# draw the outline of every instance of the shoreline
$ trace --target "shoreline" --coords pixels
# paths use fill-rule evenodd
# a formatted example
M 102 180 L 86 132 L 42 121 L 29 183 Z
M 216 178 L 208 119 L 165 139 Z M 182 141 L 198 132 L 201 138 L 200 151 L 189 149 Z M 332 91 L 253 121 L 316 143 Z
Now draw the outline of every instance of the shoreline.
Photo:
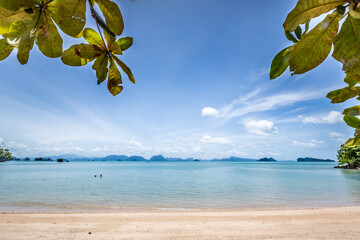
M 360 208 L 360 205 L 356 204 L 343 205 L 339 204 L 338 205 L 330 204 L 321 206 L 315 205 L 303 206 L 305 205 L 297 205 L 267 206 L 263 205 L 259 206 L 233 207 L 223 208 L 179 207 L 160 206 L 156 207 L 137 206 L 113 207 L 112 206 L 106 207 L 81 207 L 59 206 L 46 207 L 22 206 L 0 206 L 0 214 L 72 214 L 108 213 L 160 213 L 177 212 L 181 213 L 192 212 L 238 212 L 281 211 L 289 211 L 293 210 L 297 211 L 306 210 L 348 208 Z
M 120 212 L 54 213 L 50 212 L 40 213 L 0 213 L 0 239 L 106 239 L 194 239 L 198 240 L 203 239 L 211 240 L 216 239 L 356 239 L 360 233 L 360 207 L 346 207 L 302 209 L 270 210 L 219 210 L 184 211 Z

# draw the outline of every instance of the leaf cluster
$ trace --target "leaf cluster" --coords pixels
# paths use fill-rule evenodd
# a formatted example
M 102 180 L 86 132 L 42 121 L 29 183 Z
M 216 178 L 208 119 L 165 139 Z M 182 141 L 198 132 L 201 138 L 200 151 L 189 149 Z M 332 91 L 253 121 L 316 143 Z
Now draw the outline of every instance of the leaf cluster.
M 0 34 L 3 37 L 0 41 L 0 61 L 4 60 L 11 54 L 14 49 L 17 50 L 17 59 L 21 64 L 25 64 L 29 61 L 30 52 L 36 43 L 41 53 L 50 58 L 61 58 L 64 63 L 71 66 L 82 66 L 94 60 L 93 68 L 96 72 L 99 84 L 105 80 L 108 74 L 108 89 L 114 96 L 122 91 L 122 86 L 121 75 L 117 65 L 128 75 L 130 80 L 135 84 L 135 80 L 130 70 L 116 55 L 122 55 L 124 51 L 132 45 L 133 39 L 129 37 L 117 39 L 122 33 L 124 29 L 124 24 L 121 12 L 117 4 L 110 0 L 20 0 L 14 1 L 4 0 L 0 0 Z M 76 38 L 83 37 L 90 44 L 79 44 L 71 46 L 68 50 L 63 51 L 63 40 L 58 30 L 59 29 L 66 35 Z M 87 1 L 91 11 L 91 15 L 96 22 L 101 37 L 93 30 L 88 28 L 84 29 L 86 22 L 86 7 Z M 101 11 L 104 18 L 95 10 L 94 5 L 95 3 Z M 105 39 L 102 35 L 100 28 L 104 31 Z
M 278 53 L 272 61 L 270 73 L 270 79 L 274 79 L 280 76 L 289 68 L 292 75 L 305 73 L 317 67 L 327 58 L 333 46 L 334 49 L 332 57 L 342 64 L 342 68 L 346 75 L 344 80 L 348 87 L 330 92 L 327 96 L 334 103 L 340 103 L 357 96 L 360 101 L 360 87 L 356 85 L 360 83 L 360 4 L 358 0 L 299 0 L 296 6 L 288 15 L 283 25 L 286 38 L 293 43 Z M 360 129 L 360 119 L 358 119 L 360 106 L 355 107 L 344 110 L 344 121 L 352 128 Z M 316 25 L 313 29 L 309 30 L 309 22 L 314 18 L 326 13 L 328 14 L 323 21 Z M 360 144 L 360 137 L 354 141 L 348 141 L 346 145 L 353 146 Z
M 12 160 L 13 159 L 12 155 L 9 151 L 8 149 L 4 149 L 0 147 L 0 159 Z
M 337 153 L 338 160 L 338 164 L 341 165 L 345 165 L 349 168 L 354 169 L 358 167 L 360 167 L 360 146 L 350 147 L 343 144 L 340 148 Z

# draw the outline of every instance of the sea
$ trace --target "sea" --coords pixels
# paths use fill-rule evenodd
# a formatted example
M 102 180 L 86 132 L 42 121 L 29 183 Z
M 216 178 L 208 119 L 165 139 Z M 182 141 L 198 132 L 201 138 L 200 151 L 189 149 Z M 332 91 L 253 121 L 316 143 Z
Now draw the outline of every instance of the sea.
M 12 162 L 0 163 L 0 212 L 77 212 L 138 211 L 187 211 L 210 210 L 245 210 L 288 209 L 321 208 L 344 206 L 360 206 L 360 171 L 354 170 L 334 169 L 335 163 L 265 162 L 122 162 L 111 161 L 58 163 L 54 162 Z

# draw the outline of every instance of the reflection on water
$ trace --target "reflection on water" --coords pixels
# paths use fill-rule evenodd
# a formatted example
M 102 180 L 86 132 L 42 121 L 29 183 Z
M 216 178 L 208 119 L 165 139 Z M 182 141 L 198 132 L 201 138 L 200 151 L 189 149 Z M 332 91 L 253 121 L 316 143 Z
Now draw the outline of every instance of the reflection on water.
M 347 184 L 343 184 L 345 185 L 343 186 L 347 188 L 347 190 L 356 203 L 360 205 L 360 171 L 358 170 L 354 170 L 344 169 L 340 171 L 347 180 Z
M 299 208 L 360 205 L 360 171 L 333 169 L 334 163 L 300 163 L 292 162 L 262 163 L 256 162 L 238 163 L 230 162 L 226 163 L 218 162 L 154 162 L 150 163 L 142 162 L 83 162 L 57 163 L 11 162 L 0 164 L 0 210 L 36 211 L 47 210 L 70 210 L 79 209 L 104 211 L 108 210 L 179 209 L 246 209 L 287 208 Z M 93 176 L 103 174 L 103 178 Z

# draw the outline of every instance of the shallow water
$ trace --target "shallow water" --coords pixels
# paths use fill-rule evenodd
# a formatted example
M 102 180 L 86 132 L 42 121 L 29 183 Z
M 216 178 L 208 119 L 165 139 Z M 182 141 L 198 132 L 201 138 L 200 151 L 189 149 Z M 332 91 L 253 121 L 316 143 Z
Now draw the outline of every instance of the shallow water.
M 311 163 L 281 162 L 271 163 L 249 162 L 137 162 L 72 162 L 68 163 L 12 162 L 0 163 L 0 211 L 79 211 L 170 210 L 223 209 L 273 209 L 345 206 L 360 206 L 360 171 L 336 169 L 331 168 L 337 163 Z M 93 176 L 103 174 L 103 178 Z

